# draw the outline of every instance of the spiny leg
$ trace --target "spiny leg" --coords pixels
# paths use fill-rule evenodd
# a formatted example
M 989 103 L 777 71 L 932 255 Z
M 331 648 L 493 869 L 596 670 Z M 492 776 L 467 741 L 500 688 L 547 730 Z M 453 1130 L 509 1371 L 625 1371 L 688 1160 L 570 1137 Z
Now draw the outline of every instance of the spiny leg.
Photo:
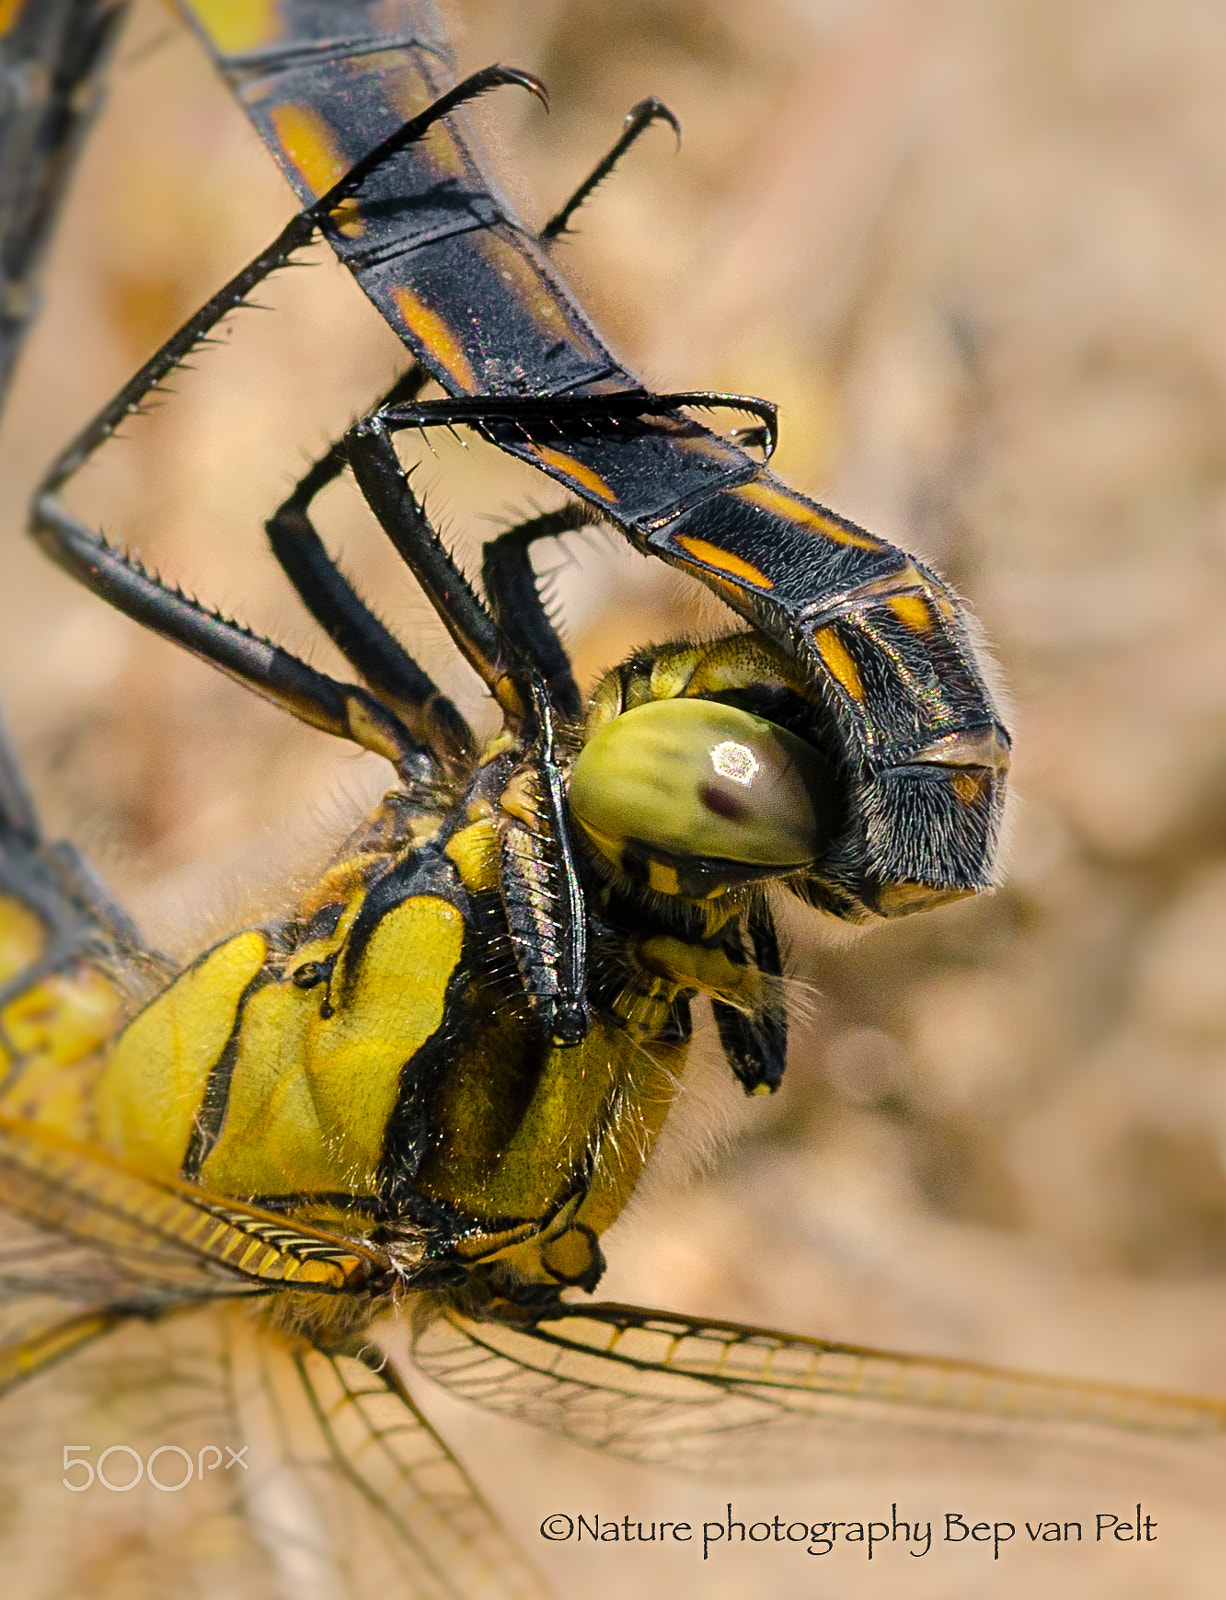
M 275 240 L 225 285 L 156 352 L 54 462 L 37 491 L 32 512 L 32 533 L 52 558 L 86 586 L 137 621 L 179 643 L 310 724 L 373 749 L 397 763 L 406 775 L 423 776 L 433 758 L 389 708 L 357 686 L 338 684 L 286 652 L 209 611 L 158 581 L 66 510 L 59 493 L 124 419 L 138 411 L 145 398 L 264 280 L 310 240 L 317 228 L 358 191 L 368 176 L 458 106 L 503 84 L 518 84 L 543 97 L 543 89 L 531 75 L 495 66 L 466 79 L 376 147 L 316 202 L 293 217 Z
M 638 387 L 592 394 L 576 393 L 557 395 L 478 395 L 390 405 L 376 415 L 386 432 L 463 424 L 477 428 L 498 444 L 506 444 L 506 436 L 498 431 L 501 426 L 518 426 L 527 442 L 541 431 L 580 426 L 596 428 L 616 421 L 667 415 L 684 408 L 733 410 L 757 417 L 758 427 L 740 433 L 740 442 L 761 447 L 768 461 L 778 441 L 778 407 L 772 402 L 753 396 L 717 391 L 682 391 L 659 395 Z
M 64 954 L 75 940 L 75 933 L 88 922 L 91 931 L 85 942 L 91 949 L 98 945 L 99 929 L 133 955 L 143 947 L 135 925 L 87 860 L 71 843 L 45 841 L 35 808 L 4 721 L 0 715 L 0 891 L 19 882 L 27 903 L 53 932 L 53 956 Z M 0 981 L 0 1006 L 5 999 L 5 987 Z M 19 974 L 28 981 L 33 966 Z M 48 971 L 58 963 L 52 958 L 46 962 Z
M 486 685 L 506 716 L 519 727 L 532 715 L 525 694 L 526 666 L 443 544 L 415 496 L 379 412 L 355 424 L 343 443 L 357 484 L 389 539 L 413 574 L 466 660 Z
M 517 966 L 542 1030 L 555 1046 L 573 1046 L 582 1042 L 590 1028 L 586 972 L 586 904 L 573 853 L 563 777 L 558 758 L 553 706 L 542 681 L 534 673 L 530 682 L 535 730 L 533 741 L 505 787 L 500 828 L 500 891 Z
M 543 1032 L 557 1045 L 576 1045 L 586 1036 L 590 1023 L 586 994 L 586 916 L 583 893 L 572 853 L 563 779 L 555 742 L 555 711 L 542 673 L 483 604 L 444 546 L 415 497 L 379 413 L 355 425 L 347 439 L 349 461 L 359 487 L 387 535 L 413 573 L 458 646 L 527 743 L 524 757 L 506 777 L 499 815 L 500 891 L 520 978 Z
M 0 842 L 7 836 L 27 847 L 34 847 L 39 841 L 39 827 L 32 800 L 27 789 L 18 759 L 9 739 L 3 720 L 0 720 Z
M 459 755 L 471 747 L 472 735 L 460 715 L 355 592 L 327 552 L 307 513 L 312 500 L 350 464 L 347 443 L 341 440 L 315 464 L 265 526 L 275 555 L 309 610 L 369 686 L 397 712 L 415 735 L 441 755 Z M 555 709 L 565 717 L 577 717 L 582 706 L 566 652 L 543 607 L 528 553 L 532 543 L 590 525 L 594 513 L 577 501 L 529 520 L 486 544 L 483 554 L 483 585 L 495 622 L 520 655 L 540 672 Z M 376 413 L 413 399 L 428 377 L 417 364 L 402 376 L 375 409 Z M 450 574 L 452 594 L 462 577 L 456 569 Z
M 279 235 L 178 329 L 63 451 L 47 473 L 37 493 L 35 535 L 48 544 L 54 559 L 55 525 L 42 527 L 43 511 L 59 511 L 55 495 L 126 418 L 138 411 L 144 399 L 204 341 L 218 323 L 247 300 L 251 293 L 312 239 L 316 230 L 357 193 L 367 178 L 409 144 L 421 139 L 435 123 L 458 107 L 502 85 L 517 84 L 544 98 L 543 88 L 534 77 L 516 70 L 493 67 L 472 75 L 407 122 L 351 168 L 329 191 L 292 218 Z
M 618 163 L 647 128 L 657 121 L 666 121 L 673 129 L 680 147 L 681 129 L 679 121 L 669 108 L 656 98 L 649 97 L 636 104 L 627 115 L 622 134 L 559 210 L 541 229 L 537 237 L 546 246 L 568 232 L 571 219 L 615 168 Z
M 350 462 L 344 441 L 334 444 L 309 470 L 265 526 L 274 555 L 313 617 L 376 695 L 397 714 L 418 740 L 443 761 L 460 759 L 472 751 L 474 739 L 466 720 L 352 587 L 326 549 L 309 516 L 310 506 L 320 492 L 342 474 Z M 415 363 L 387 393 L 380 405 L 414 397 L 428 378 L 423 368 Z
M 541 674 L 552 703 L 563 717 L 578 718 L 582 705 L 569 657 L 546 611 L 529 555 L 531 544 L 545 538 L 556 538 L 592 524 L 594 511 L 580 502 L 571 502 L 561 508 L 529 519 L 487 542 L 482 553 L 482 582 L 491 610 L 500 627 L 525 658 L 533 663 Z
M 665 104 L 654 97 L 648 97 L 635 105 L 627 115 L 622 134 L 558 211 L 538 232 L 538 239 L 547 249 L 559 238 L 570 232 L 569 224 L 572 218 L 613 171 L 619 162 L 643 133 L 656 121 L 665 121 L 674 129 L 679 149 L 681 141 L 681 126 L 675 115 Z M 761 448 L 767 461 L 773 453 L 777 439 L 776 409 L 767 402 L 758 401 L 749 406 L 760 419 L 757 427 L 738 431 L 733 438 L 744 448 Z M 730 395 L 678 396 L 667 397 L 681 404 L 713 405 L 736 405 L 738 401 L 746 401 L 748 397 Z
M 332 679 L 276 644 L 207 608 L 145 570 L 140 562 L 116 550 L 66 514 L 58 533 L 61 564 L 80 574 L 94 593 L 150 630 L 178 644 L 309 725 L 355 743 L 391 761 L 406 779 L 428 779 L 433 773 L 433 758 L 389 707 L 360 686 Z

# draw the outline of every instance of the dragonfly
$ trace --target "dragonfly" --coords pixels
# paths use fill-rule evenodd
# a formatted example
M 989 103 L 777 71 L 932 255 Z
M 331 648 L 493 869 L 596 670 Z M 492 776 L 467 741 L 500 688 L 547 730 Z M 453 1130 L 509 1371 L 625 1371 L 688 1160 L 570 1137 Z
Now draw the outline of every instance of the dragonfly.
M 459 1396 L 633 1461 L 680 1467 L 762 1459 L 777 1438 L 806 1440 L 835 1465 L 862 1440 L 986 1459 L 1001 1438 L 1112 1450 L 1129 1442 L 1220 1443 L 1226 1410 L 1220 1402 L 1058 1380 L 595 1300 L 605 1233 L 632 1194 L 684 1076 L 695 1000 L 708 1002 L 728 1068 L 750 1095 L 779 1088 L 788 1022 L 768 890 L 776 888 L 847 922 L 904 914 L 989 887 L 1010 749 L 957 600 L 939 577 L 900 550 L 787 488 L 767 468 L 775 415 L 752 396 L 648 392 L 606 350 L 551 261 L 551 243 L 658 106 L 640 107 L 608 159 L 536 235 L 516 221 L 470 144 L 463 106 L 496 88 L 542 91 L 530 74 L 496 67 L 456 84 L 438 18 L 427 4 L 199 4 L 183 9 L 292 182 L 303 207 L 275 241 L 163 346 L 50 468 L 35 504 L 35 533 L 51 555 L 103 598 L 311 725 L 387 759 L 394 786 L 287 916 L 236 933 L 170 972 L 71 848 L 45 840 L 11 751 L 0 762 L 0 1199 L 0 1386 L 42 1381 L 66 1357 L 175 1432 L 202 1491 L 192 1510 L 221 1533 L 191 1547 L 206 1582 L 287 1595 L 521 1596 L 545 1591 L 387 1355 L 393 1326 L 408 1330 L 416 1367 Z M 75 473 L 229 312 L 318 233 L 328 239 L 412 352 L 414 366 L 310 471 L 269 521 L 269 539 L 289 581 L 355 673 L 337 681 L 171 588 L 74 516 L 62 494 Z M 713 589 L 745 622 L 739 632 L 639 650 L 582 698 L 533 576 L 531 549 L 598 519 Z M 479 594 L 432 528 L 391 443 L 396 433 L 459 425 L 543 470 L 573 498 L 488 542 Z M 485 742 L 351 586 L 310 523 L 312 500 L 346 469 L 490 697 L 502 726 Z M 698 410 L 744 409 L 755 425 L 731 440 L 696 421 Z
M 13 0 L 0 11 L 0 278 L 5 290 L 0 311 L 0 400 L 7 395 L 17 357 L 38 305 L 38 278 L 77 151 L 96 109 L 102 74 L 124 12 L 122 5 L 95 0 L 56 0 L 40 5 L 30 0 Z

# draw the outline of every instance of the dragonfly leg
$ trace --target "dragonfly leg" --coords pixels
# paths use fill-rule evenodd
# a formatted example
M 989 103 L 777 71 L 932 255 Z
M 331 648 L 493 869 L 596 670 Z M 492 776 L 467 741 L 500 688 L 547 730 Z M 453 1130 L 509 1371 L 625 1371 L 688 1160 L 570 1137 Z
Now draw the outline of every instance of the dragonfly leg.
M 390 707 L 441 763 L 461 758 L 473 749 L 473 736 L 463 716 L 357 593 L 327 551 L 308 514 L 313 500 L 348 467 L 348 454 L 343 441 L 335 444 L 315 463 L 265 525 L 273 553 L 309 611 L 366 684 Z M 428 377 L 416 363 L 395 384 L 382 403 L 413 397 Z
M 517 966 L 541 1030 L 557 1047 L 581 1044 L 590 1029 L 586 971 L 586 899 L 574 858 L 564 780 L 555 744 L 554 710 L 542 679 L 534 673 L 529 681 L 535 728 L 532 743 L 507 784 L 500 835 L 500 891 Z
M 529 519 L 485 544 L 482 563 L 482 583 L 495 620 L 525 658 L 533 663 L 540 673 L 554 708 L 564 717 L 577 718 L 581 711 L 581 700 L 567 653 L 542 600 L 529 554 L 532 543 L 590 526 L 594 512 L 581 502 L 571 502 L 561 508 Z
M 40 485 L 35 498 L 34 534 L 55 556 L 56 518 L 43 512 L 55 509 L 55 496 L 126 419 L 139 411 L 143 402 L 230 313 L 244 303 L 259 284 L 288 262 L 292 255 L 309 243 L 317 229 L 347 200 L 355 195 L 369 176 L 409 144 L 421 139 L 435 123 L 463 104 L 499 86 L 517 83 L 544 99 L 544 89 L 534 77 L 513 69 L 491 67 L 469 77 L 410 120 L 354 165 L 332 188 L 290 220 L 274 241 L 249 262 L 180 327 L 99 412 L 56 459 Z
M 672 111 L 658 99 L 651 97 L 637 103 L 627 115 L 621 135 L 559 210 L 541 229 L 538 235 L 539 240 L 547 245 L 570 231 L 569 222 L 599 186 L 613 171 L 618 163 L 647 128 L 657 121 L 667 122 L 675 131 L 679 148 L 681 139 L 680 123 Z
M 387 704 L 358 686 L 337 683 L 285 651 L 212 612 L 157 579 L 66 510 L 59 495 L 65 486 L 113 433 L 255 288 L 309 242 L 322 223 L 359 189 L 369 175 L 458 106 L 503 84 L 519 84 L 542 96 L 540 83 L 526 74 L 495 66 L 466 79 L 376 147 L 316 202 L 292 218 L 279 235 L 176 331 L 84 428 L 52 464 L 35 494 L 31 523 L 33 535 L 52 558 L 96 594 L 143 625 L 179 643 L 310 724 L 356 742 L 392 760 L 406 776 L 427 777 L 434 759 Z
M 674 413 L 685 407 L 739 411 L 758 418 L 758 427 L 741 434 L 742 442 L 761 446 L 768 460 L 776 446 L 778 434 L 777 407 L 771 402 L 757 397 L 718 391 L 688 391 L 658 394 L 635 388 L 592 394 L 532 395 L 479 395 L 391 405 L 379 412 L 380 423 L 388 431 L 466 424 L 486 432 L 493 442 L 504 445 L 510 442 L 504 428 L 518 426 L 527 442 L 543 429 L 556 430 L 564 425 L 597 427 L 619 421 Z
M 528 734 L 528 752 L 507 779 L 499 823 L 500 891 L 521 980 L 543 1032 L 557 1045 L 578 1045 L 589 1029 L 585 967 L 586 918 L 583 891 L 573 856 L 563 774 L 555 746 L 554 709 L 542 674 L 476 594 L 444 546 L 415 497 L 379 412 L 356 424 L 347 437 L 348 458 L 358 485 L 388 536 L 420 584 L 466 659 L 487 685 L 510 722 Z
M 767 980 L 767 994 L 755 1010 L 745 1011 L 717 998 L 712 1000 L 714 1019 L 728 1064 L 748 1094 L 772 1092 L 780 1086 L 786 1065 L 787 1015 L 776 981 L 782 977 L 782 963 L 777 935 L 768 905 L 763 899 L 748 912 L 749 961 Z M 738 964 L 747 961 L 747 954 L 739 943 L 725 946 L 726 954 Z
M 443 544 L 413 492 L 379 412 L 356 423 L 343 442 L 357 484 L 388 537 L 417 580 L 458 647 L 509 718 L 520 724 L 531 714 L 525 698 L 526 677 L 525 664 Z
M 42 835 L 39 820 L 4 723 L 0 717 L 0 902 L 9 895 L 25 906 L 47 929 L 47 943 L 40 956 L 23 963 L 17 971 L 0 974 L 0 1011 L 13 998 L 49 973 L 64 970 L 81 955 L 105 955 L 112 942 L 133 954 L 143 949 L 137 929 L 84 856 L 66 842 L 48 843 Z M 0 1058 L 4 1053 L 5 1042 L 0 1029 Z
M 548 98 L 545 88 L 535 76 L 522 70 L 495 65 L 472 74 L 439 97 L 420 113 L 408 120 L 354 164 L 344 176 L 303 214 L 314 216 L 316 226 L 357 193 L 368 178 L 404 149 L 423 138 L 433 125 L 460 107 L 499 87 L 518 86 L 526 89 L 548 107 Z
M 39 826 L 32 800 L 27 789 L 16 753 L 12 747 L 4 722 L 0 719 L 0 841 L 7 836 L 19 841 L 24 847 L 31 847 L 39 843 Z
M 433 759 L 389 706 L 360 686 L 339 681 L 319 672 L 285 649 L 211 610 L 149 573 L 138 560 L 115 548 L 52 501 L 39 507 L 43 528 L 50 527 L 55 538 L 44 540 L 60 565 L 108 603 L 143 626 L 185 648 L 311 726 L 349 740 L 390 760 L 406 778 L 428 779 L 433 770 Z

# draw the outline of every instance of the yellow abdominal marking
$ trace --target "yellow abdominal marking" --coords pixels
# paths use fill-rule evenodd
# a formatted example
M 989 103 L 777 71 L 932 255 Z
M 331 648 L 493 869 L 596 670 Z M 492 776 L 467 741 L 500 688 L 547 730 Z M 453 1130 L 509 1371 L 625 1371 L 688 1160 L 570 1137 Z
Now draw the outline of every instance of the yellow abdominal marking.
M 825 627 L 815 632 L 814 641 L 825 665 L 849 696 L 858 702 L 863 701 L 865 693 L 864 686 L 855 662 L 833 628 Z
M 701 563 L 763 590 L 771 590 L 774 586 L 773 580 L 744 559 L 696 536 L 680 535 L 673 541 L 675 545 Z
M 912 632 L 922 634 L 931 630 L 933 623 L 932 615 L 925 600 L 917 595 L 895 595 L 886 602 L 890 610 L 900 622 Z
M 460 341 L 442 316 L 428 306 L 406 286 L 399 286 L 393 292 L 393 298 L 407 328 L 460 389 L 472 393 L 477 386 L 473 371 Z
M 727 491 L 729 495 L 801 527 L 814 534 L 840 544 L 871 551 L 883 549 L 881 542 L 864 533 L 847 529 L 812 505 L 770 480 L 756 479 Z
M 292 102 L 285 102 L 272 108 L 269 117 L 282 149 L 316 197 L 323 195 L 346 174 L 350 166 L 341 149 L 331 128 L 312 107 Z M 356 200 L 345 200 L 333 215 L 342 233 L 348 238 L 359 238 L 364 230 Z
M 618 500 L 617 492 L 594 470 L 563 451 L 530 442 L 526 448 L 544 464 L 561 473 L 572 480 L 575 484 L 589 493 L 611 504 Z
M 240 54 L 277 41 L 283 34 L 278 0 L 194 0 L 192 15 L 205 31 L 214 49 L 221 55 Z

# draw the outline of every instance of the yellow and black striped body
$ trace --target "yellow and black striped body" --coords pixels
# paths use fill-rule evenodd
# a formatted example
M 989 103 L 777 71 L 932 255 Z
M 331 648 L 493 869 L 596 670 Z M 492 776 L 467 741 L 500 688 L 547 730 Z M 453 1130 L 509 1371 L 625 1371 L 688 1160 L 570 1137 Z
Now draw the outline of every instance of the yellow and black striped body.
M 464 401 L 533 397 L 541 406 L 537 422 L 487 417 L 480 430 L 490 441 L 553 478 L 636 545 L 694 577 L 791 656 L 821 689 L 851 782 L 844 829 L 808 897 L 848 921 L 919 911 L 992 886 L 1011 748 L 962 603 L 941 577 L 897 546 L 790 488 L 737 445 L 699 425 L 683 411 L 601 418 L 598 399 L 635 392 L 639 381 L 600 339 L 550 256 L 548 239 L 533 237 L 510 207 L 460 118 L 451 118 L 402 148 L 322 226 L 325 236 L 394 331 L 448 394 Z M 431 0 L 176 0 L 304 206 L 317 200 L 353 165 L 454 84 L 449 46 Z M 595 407 L 580 426 L 564 427 L 548 404 L 580 397 Z
M 287 920 L 241 932 L 204 955 L 130 1022 L 102 1067 L 87 1115 L 61 1123 L 143 1172 L 310 1221 L 395 1239 L 410 1282 L 453 1282 L 475 1264 L 502 1259 L 509 1281 L 593 1285 L 601 1267 L 597 1239 L 623 1206 L 660 1128 L 684 1062 L 692 996 L 708 996 L 728 1063 L 750 1093 L 778 1086 L 786 1052 L 777 942 L 762 887 L 772 880 L 847 922 L 900 913 L 973 893 L 990 884 L 1009 750 L 960 609 L 942 582 L 900 550 L 784 488 L 740 447 L 701 428 L 667 397 L 652 397 L 609 355 L 536 241 L 501 207 L 454 113 L 481 84 L 534 81 L 498 68 L 453 88 L 449 52 L 429 0 L 281 0 L 239 5 L 203 0 L 185 7 L 308 207 L 174 335 L 53 464 L 34 499 L 33 529 L 52 557 L 111 603 L 313 725 L 385 756 L 403 783 Z M 266 526 L 277 561 L 361 681 L 339 682 L 168 587 L 78 519 L 60 495 L 82 464 L 215 327 L 319 230 L 331 241 L 420 363 L 308 473 Z M 665 645 L 627 663 L 598 687 L 587 717 L 528 559 L 530 543 L 586 524 L 608 517 L 641 548 L 696 574 L 754 627 L 708 646 Z M 492 442 L 540 466 L 580 498 L 486 544 L 479 597 L 429 525 L 390 443 L 431 374 Z M 502 734 L 478 757 L 470 729 L 332 562 L 308 515 L 314 496 L 346 468 L 505 718 Z M 495 417 L 491 403 L 530 408 Z
M 46 1121 L 75 1137 L 86 1137 L 93 1120 L 97 1077 L 142 981 L 138 963 L 148 967 L 151 959 L 139 950 L 135 930 L 94 879 L 86 863 L 69 845 L 44 845 L 33 827 L 23 828 L 20 810 L 5 786 L 5 751 L 0 741 L 0 969 L 0 1114 Z
M 581 1045 L 560 1048 L 544 1037 L 522 993 L 499 892 L 500 836 L 524 820 L 516 751 L 503 734 L 445 796 L 392 792 L 286 920 L 239 932 L 203 954 L 136 1015 L 89 1079 L 88 1104 L 53 1096 L 27 1110 L 66 1132 L 96 1143 L 149 1177 L 175 1179 L 351 1234 L 399 1238 L 411 1283 L 445 1283 L 496 1257 L 511 1282 L 593 1286 L 601 1267 L 597 1238 L 622 1210 L 659 1132 L 681 1077 L 690 1038 L 689 1000 L 699 992 L 748 1015 L 770 1003 L 770 981 L 742 953 L 738 927 L 754 891 L 731 889 L 688 900 L 652 888 L 660 870 L 648 861 L 640 884 L 593 856 L 587 866 L 593 1027 Z M 632 662 L 607 679 L 589 709 L 588 737 L 633 704 L 725 693 L 788 671 L 783 653 L 748 634 L 705 647 L 679 646 L 653 653 L 656 672 Z M 60 1057 L 71 1040 L 64 1009 L 54 1031 Z

